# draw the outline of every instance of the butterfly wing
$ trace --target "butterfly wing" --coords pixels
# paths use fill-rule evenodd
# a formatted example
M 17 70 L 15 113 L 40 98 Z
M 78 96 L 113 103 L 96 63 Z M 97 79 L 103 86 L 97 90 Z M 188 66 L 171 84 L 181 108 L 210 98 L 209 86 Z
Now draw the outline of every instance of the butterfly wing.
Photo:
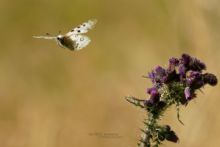
M 97 20 L 95 19 L 91 20 L 90 20 L 84 23 L 73 29 L 65 35 L 69 36 L 79 34 L 83 34 L 88 32 L 88 30 L 92 29 L 97 22 Z
M 33 38 L 44 39 L 49 39 L 47 40 L 56 39 L 56 37 L 50 36 L 33 36 Z
M 80 50 L 85 47 L 91 42 L 90 38 L 84 35 L 77 35 L 79 34 L 70 36 L 71 39 L 74 43 L 74 50 Z

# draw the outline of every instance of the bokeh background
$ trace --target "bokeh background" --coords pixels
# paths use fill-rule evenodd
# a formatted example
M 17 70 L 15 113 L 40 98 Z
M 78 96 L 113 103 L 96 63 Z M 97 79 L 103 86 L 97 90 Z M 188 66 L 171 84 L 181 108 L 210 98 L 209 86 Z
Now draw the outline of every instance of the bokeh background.
M 141 77 L 157 65 L 167 66 L 167 59 L 173 56 L 179 57 L 183 53 L 188 53 L 199 58 L 207 64 L 208 71 L 214 73 L 220 78 L 220 67 L 219 63 L 220 53 L 220 1 L 216 0 L 134 0 L 50 0 L 0 0 L 0 26 L 1 30 L 0 41 L 1 45 L 0 50 L 0 147 L 118 147 L 135 147 L 141 133 L 139 129 L 143 127 L 142 120 L 146 117 L 144 112 L 125 101 L 124 96 L 131 95 L 147 99 L 146 88 L 151 86 L 150 81 Z M 169 123 L 177 133 L 180 139 L 178 144 L 165 142 L 164 147 L 205 147 L 209 146 L 220 147 L 220 120 L 219 109 L 220 101 L 219 86 L 213 87 L 207 86 L 202 92 L 198 92 L 198 98 L 191 102 L 188 106 L 181 109 L 181 118 L 185 125 L 181 125 L 176 118 L 175 108 L 171 108 L 164 117 L 163 123 Z M 58 47 L 54 41 L 33 39 L 32 35 L 42 35 L 46 33 L 57 34 L 60 30 L 65 33 L 75 26 L 92 18 L 97 18 L 98 22 L 95 28 L 88 33 L 92 40 L 91 44 L 82 51 L 74 52 Z

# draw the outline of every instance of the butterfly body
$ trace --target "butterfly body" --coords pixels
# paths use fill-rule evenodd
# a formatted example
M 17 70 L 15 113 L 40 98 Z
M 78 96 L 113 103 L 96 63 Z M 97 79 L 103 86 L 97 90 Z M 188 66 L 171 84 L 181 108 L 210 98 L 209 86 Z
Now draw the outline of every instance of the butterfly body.
M 59 46 L 60 45 L 62 47 L 67 48 L 71 50 L 74 50 L 76 47 L 77 49 L 76 42 L 71 39 L 71 38 L 67 36 L 63 36 L 59 35 L 56 39 L 56 40 Z
M 54 36 L 32 36 L 35 38 L 52 39 L 56 40 L 57 43 L 62 47 L 67 48 L 71 50 L 79 50 L 85 47 L 91 42 L 90 38 L 85 35 L 81 35 L 88 32 L 88 30 L 92 29 L 96 23 L 98 21 L 94 20 L 89 20 L 89 21 L 84 23 L 73 29 L 69 32 L 64 35 L 59 35 L 52 37 Z

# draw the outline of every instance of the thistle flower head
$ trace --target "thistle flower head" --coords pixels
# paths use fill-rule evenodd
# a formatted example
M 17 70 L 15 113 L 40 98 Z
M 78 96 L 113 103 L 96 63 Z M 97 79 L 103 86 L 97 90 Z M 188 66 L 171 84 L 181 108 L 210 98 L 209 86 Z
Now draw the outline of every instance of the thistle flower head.
M 201 71 L 206 69 L 206 65 L 202 62 L 196 58 L 189 56 L 191 55 L 186 54 L 182 54 L 182 57 L 180 58 L 180 62 L 187 70 L 187 71 L 189 70 L 198 71 L 202 72 Z
M 218 81 L 216 76 L 213 74 L 209 73 L 205 73 L 203 76 L 204 83 L 210 84 L 211 86 L 215 86 L 216 85 Z
M 147 77 L 151 79 L 153 87 L 147 89 L 147 94 L 151 95 L 145 100 L 139 100 L 135 98 L 130 102 L 145 109 L 148 114 L 148 118 L 146 123 L 145 121 L 146 130 L 141 130 L 145 133 L 145 137 L 141 139 L 140 145 L 141 147 L 160 146 L 161 142 L 165 140 L 170 141 L 176 143 L 179 139 L 176 134 L 169 125 L 160 126 L 157 122 L 162 116 L 166 109 L 172 105 L 175 104 L 177 108 L 177 116 L 178 120 L 182 123 L 179 119 L 179 106 L 188 104 L 191 100 L 196 98 L 196 93 L 199 89 L 204 88 L 206 84 L 214 86 L 218 83 L 217 77 L 213 74 L 209 73 L 203 73 L 207 66 L 203 62 L 187 54 L 183 54 L 180 58 L 173 57 L 169 59 L 169 64 L 168 68 L 164 68 L 160 66 L 156 66 L 148 75 Z
M 154 85 L 158 85 L 158 84 L 166 82 L 168 75 L 166 70 L 160 66 L 157 66 L 152 72 L 148 74 L 148 76 L 152 81 Z
M 169 59 L 169 66 L 178 66 L 179 64 L 179 59 L 174 57 L 173 57 Z
M 198 89 L 204 86 L 205 84 L 202 73 L 201 73 L 197 71 L 190 71 L 188 76 L 186 78 L 186 85 L 187 85 L 192 88 L 194 89 Z
M 158 103 L 160 98 L 160 95 L 158 91 L 155 87 L 151 88 L 146 91 L 150 94 L 150 99 L 145 101 L 145 105 L 150 106 L 151 106 Z
M 202 88 L 207 84 L 214 86 L 217 84 L 217 79 L 215 75 L 210 73 L 204 73 L 202 72 L 206 69 L 206 65 L 198 59 L 187 54 L 182 54 L 182 55 L 179 59 L 174 57 L 170 58 L 169 60 L 169 64 L 168 68 L 164 68 L 160 66 L 156 66 L 156 67 L 152 72 L 148 74 L 148 76 L 152 81 L 154 87 L 147 90 L 147 93 L 151 95 L 149 99 L 145 101 L 146 106 L 155 106 L 154 109 L 158 105 L 159 101 L 163 101 L 167 104 L 169 105 L 174 104 L 187 104 L 191 99 L 196 98 L 196 94 L 197 90 Z
M 191 62 L 192 59 L 191 56 L 190 56 L 187 54 L 182 54 L 181 58 L 180 59 L 180 63 L 184 65 L 186 67 L 188 67 L 190 62 Z
M 192 58 L 192 60 L 190 64 L 190 70 L 198 71 L 202 72 L 201 71 L 206 69 L 206 65 L 202 62 L 199 60 L 195 58 Z

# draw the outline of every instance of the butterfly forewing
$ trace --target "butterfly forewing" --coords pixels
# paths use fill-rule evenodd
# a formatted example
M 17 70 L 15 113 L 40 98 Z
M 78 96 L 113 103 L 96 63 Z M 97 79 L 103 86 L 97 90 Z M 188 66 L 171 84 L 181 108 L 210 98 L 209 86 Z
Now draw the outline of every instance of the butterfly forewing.
M 65 35 L 69 36 L 77 34 L 83 34 L 88 32 L 88 30 L 92 29 L 97 22 L 97 20 L 93 19 L 95 20 L 90 20 L 84 23 L 73 29 Z

